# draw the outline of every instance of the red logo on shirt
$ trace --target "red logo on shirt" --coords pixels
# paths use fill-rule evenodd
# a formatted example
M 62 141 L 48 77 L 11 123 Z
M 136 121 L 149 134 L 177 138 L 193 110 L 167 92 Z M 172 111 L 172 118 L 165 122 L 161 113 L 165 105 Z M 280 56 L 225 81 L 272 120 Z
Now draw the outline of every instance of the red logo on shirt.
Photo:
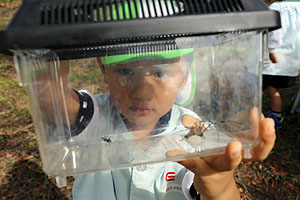
M 165 179 L 167 182 L 170 181 L 174 181 L 175 179 L 175 172 L 167 172 Z

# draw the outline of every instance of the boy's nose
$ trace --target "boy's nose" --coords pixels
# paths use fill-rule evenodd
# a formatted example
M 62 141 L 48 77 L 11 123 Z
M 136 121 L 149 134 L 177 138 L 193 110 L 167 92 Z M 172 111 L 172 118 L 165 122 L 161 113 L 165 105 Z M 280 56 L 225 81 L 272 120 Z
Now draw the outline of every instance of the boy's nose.
M 137 77 L 132 84 L 133 84 L 133 86 L 129 94 L 131 98 L 143 100 L 151 100 L 152 96 L 153 96 L 155 91 L 154 90 L 153 82 L 150 77 L 143 75 L 138 77 Z

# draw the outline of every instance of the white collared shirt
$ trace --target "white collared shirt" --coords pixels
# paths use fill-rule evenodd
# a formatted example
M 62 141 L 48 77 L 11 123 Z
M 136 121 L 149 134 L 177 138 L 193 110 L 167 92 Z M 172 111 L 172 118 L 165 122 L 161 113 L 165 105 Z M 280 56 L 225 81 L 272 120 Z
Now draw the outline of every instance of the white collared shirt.
M 263 74 L 270 75 L 293 76 L 298 76 L 300 64 L 300 6 L 300 2 L 292 2 L 285 1 L 281 2 L 276 2 L 270 5 L 270 9 L 279 11 L 281 15 L 282 28 L 270 33 L 268 41 L 269 41 L 268 47 L 270 48 L 270 53 L 276 52 L 279 58 L 279 62 L 274 64 L 269 60 L 265 61 L 263 67 Z
M 111 171 L 95 172 L 85 174 L 81 174 L 77 176 L 73 186 L 73 199 L 78 199 L 87 200 L 91 199 L 118 200 L 140 200 L 167 199 L 177 200 L 187 199 L 182 190 L 182 181 L 187 171 L 183 166 L 175 162 L 164 162 L 160 163 L 138 166 L 124 169 L 120 169 Z M 98 106 L 93 107 L 95 110 L 94 115 L 90 123 L 82 133 L 75 137 L 87 137 L 88 132 L 86 130 L 96 129 L 101 126 L 101 130 L 91 131 L 91 132 L 100 134 L 105 133 L 115 134 L 119 133 L 128 132 L 127 128 L 120 116 L 120 114 L 113 105 L 108 95 L 99 95 L 95 97 L 87 92 L 92 97 L 94 104 L 96 100 Z M 181 118 L 183 114 L 190 114 L 196 117 L 198 116 L 191 111 L 182 107 L 173 104 L 168 128 L 160 134 L 165 134 L 174 131 L 169 129 L 185 129 L 181 123 Z M 150 148 L 149 151 L 153 151 L 153 154 L 158 153 L 159 148 Z M 131 159 L 124 157 L 116 158 L 116 162 L 119 159 Z M 120 152 L 123 147 L 119 147 Z M 98 115 L 100 111 L 102 115 Z M 132 137 L 129 133 L 128 137 Z

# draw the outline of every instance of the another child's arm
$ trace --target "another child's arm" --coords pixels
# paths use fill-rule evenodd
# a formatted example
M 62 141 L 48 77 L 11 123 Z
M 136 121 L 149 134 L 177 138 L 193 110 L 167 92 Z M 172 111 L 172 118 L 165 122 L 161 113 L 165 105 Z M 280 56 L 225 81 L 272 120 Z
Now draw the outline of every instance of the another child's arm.
M 206 199 L 215 200 L 220 199 L 224 200 L 228 199 L 232 200 L 236 199 L 240 199 L 240 194 L 236 185 L 234 178 L 234 169 L 239 165 L 242 160 L 242 145 L 239 141 L 234 141 L 227 145 L 225 154 L 221 155 L 213 156 L 202 158 L 194 158 L 186 160 L 180 161 L 178 162 L 191 171 L 195 173 L 194 182 L 194 186 L 199 193 L 200 193 L 202 198 Z M 272 119 L 262 117 L 259 128 L 261 139 L 260 143 L 254 148 L 252 152 L 253 160 L 264 160 L 268 156 L 274 145 L 276 137 L 275 133 L 274 124 Z

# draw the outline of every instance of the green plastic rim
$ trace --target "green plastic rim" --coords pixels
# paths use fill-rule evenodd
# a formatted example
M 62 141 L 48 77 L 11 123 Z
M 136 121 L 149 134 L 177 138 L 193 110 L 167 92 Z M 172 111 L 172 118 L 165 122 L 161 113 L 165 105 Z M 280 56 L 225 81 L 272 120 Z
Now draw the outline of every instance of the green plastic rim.
M 195 58 L 194 61 L 192 68 L 191 75 L 191 79 L 187 81 L 190 81 L 191 83 L 191 87 L 190 91 L 187 91 L 191 93 L 186 93 L 187 96 L 188 94 L 188 99 L 183 102 L 177 104 L 184 107 L 189 105 L 193 100 L 195 95 L 196 87 L 196 82 L 197 76 L 196 78 L 196 73 Z
M 112 66 L 116 64 L 120 64 L 130 62 L 137 60 L 146 59 L 169 59 L 178 58 L 193 52 L 195 50 L 192 48 L 188 48 L 190 49 L 184 49 L 170 50 L 160 51 L 146 52 L 142 53 L 126 54 L 109 56 L 105 56 L 101 57 L 102 64 L 106 66 Z

